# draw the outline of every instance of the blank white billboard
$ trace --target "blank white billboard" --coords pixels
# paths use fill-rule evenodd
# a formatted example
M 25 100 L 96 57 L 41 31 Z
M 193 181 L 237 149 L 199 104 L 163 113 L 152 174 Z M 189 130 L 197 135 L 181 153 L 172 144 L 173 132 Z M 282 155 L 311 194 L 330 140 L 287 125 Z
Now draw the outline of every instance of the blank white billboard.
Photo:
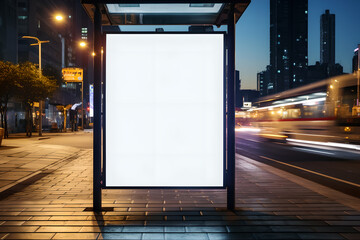
M 224 161 L 223 136 L 224 98 L 223 94 L 224 56 L 223 34 L 106 34 L 106 43 L 106 156 L 105 173 L 106 187 L 223 187 L 223 165 Z

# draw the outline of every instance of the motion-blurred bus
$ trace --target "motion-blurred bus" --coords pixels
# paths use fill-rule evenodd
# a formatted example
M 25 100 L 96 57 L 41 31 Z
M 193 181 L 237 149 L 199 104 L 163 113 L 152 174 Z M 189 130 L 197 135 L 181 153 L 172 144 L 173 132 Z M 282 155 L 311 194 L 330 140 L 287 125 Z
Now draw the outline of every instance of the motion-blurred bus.
M 304 86 L 261 98 L 258 103 L 258 107 L 250 109 L 252 125 L 261 129 L 260 136 L 270 139 L 295 139 L 313 141 L 329 142 L 352 143 L 360 144 L 360 115 L 358 78 L 356 74 L 348 74 L 335 77 L 310 84 Z

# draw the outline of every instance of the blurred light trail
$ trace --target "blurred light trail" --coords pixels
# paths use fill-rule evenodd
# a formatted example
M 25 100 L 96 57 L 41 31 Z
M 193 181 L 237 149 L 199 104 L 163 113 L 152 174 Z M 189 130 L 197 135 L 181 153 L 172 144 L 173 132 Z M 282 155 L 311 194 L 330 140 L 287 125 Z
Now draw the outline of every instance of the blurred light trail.
M 322 154 L 335 155 L 335 153 L 326 152 L 322 151 L 314 150 L 306 148 L 293 147 L 293 148 L 298 150 L 303 151 L 318 153 Z
M 305 140 L 293 139 L 287 138 L 286 140 L 290 142 L 299 143 L 311 144 L 323 146 L 328 146 L 340 148 L 344 148 L 354 150 L 360 150 L 360 145 L 348 144 L 343 143 L 329 142 L 310 141 Z
M 238 132 L 259 132 L 261 131 L 260 128 L 246 127 L 238 127 L 240 128 L 235 128 L 235 131 Z

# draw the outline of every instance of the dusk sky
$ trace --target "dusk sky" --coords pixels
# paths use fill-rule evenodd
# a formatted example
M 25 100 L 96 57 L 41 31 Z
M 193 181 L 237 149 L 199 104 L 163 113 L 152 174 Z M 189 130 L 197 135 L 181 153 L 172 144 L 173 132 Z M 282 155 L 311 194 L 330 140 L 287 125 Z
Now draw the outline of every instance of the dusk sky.
M 326 9 L 330 9 L 330 13 L 335 14 L 335 19 L 336 23 L 335 28 L 336 62 L 341 64 L 344 68 L 344 72 L 351 73 L 352 64 L 353 51 L 360 42 L 360 0 L 308 0 L 308 53 L 309 65 L 313 65 L 316 61 L 320 61 L 320 16 Z M 270 61 L 269 51 L 270 19 L 269 0 L 253 0 L 237 24 L 236 31 L 236 69 L 240 70 L 242 82 L 242 89 L 256 89 L 256 74 L 266 68 Z
M 344 68 L 344 72 L 351 73 L 353 52 L 360 42 L 360 0 L 308 0 L 308 64 L 313 65 L 316 61 L 320 61 L 320 16 L 324 13 L 326 9 L 329 9 L 331 14 L 335 14 L 336 50 L 335 56 L 336 58 L 336 63 L 340 63 Z M 256 83 L 257 73 L 264 70 L 270 61 L 269 50 L 270 52 L 269 42 L 270 32 L 270 0 L 252 0 L 249 6 L 238 22 L 236 28 L 236 69 L 240 71 L 240 75 L 242 82 L 241 89 L 256 89 Z M 121 30 L 126 31 L 142 31 L 153 30 L 157 27 L 162 27 L 167 31 L 186 31 L 189 26 L 120 26 Z M 226 30 L 225 26 L 220 28 L 215 30 Z

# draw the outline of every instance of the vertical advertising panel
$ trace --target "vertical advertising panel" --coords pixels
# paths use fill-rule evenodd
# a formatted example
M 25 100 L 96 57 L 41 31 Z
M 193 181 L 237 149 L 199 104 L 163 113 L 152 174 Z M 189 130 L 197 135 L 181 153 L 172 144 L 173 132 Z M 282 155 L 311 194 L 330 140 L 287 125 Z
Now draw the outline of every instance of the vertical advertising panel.
M 224 187 L 224 165 L 224 106 L 224 34 L 127 34 L 106 34 L 106 105 L 105 116 L 106 132 L 105 187 Z

